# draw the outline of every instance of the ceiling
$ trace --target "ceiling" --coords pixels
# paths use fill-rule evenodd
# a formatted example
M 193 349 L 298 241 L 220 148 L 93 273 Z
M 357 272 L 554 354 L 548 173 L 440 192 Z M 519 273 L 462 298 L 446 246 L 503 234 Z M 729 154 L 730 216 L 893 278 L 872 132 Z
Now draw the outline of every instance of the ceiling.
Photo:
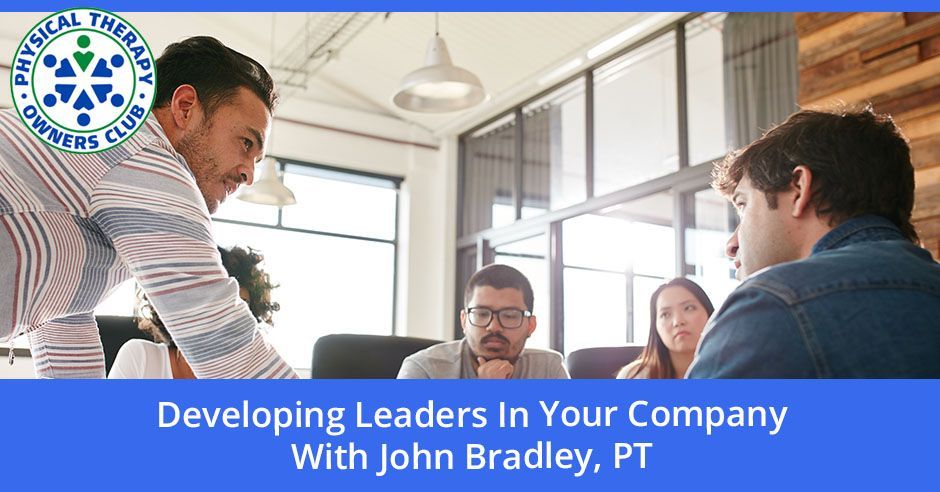
M 435 17 L 433 13 L 393 13 L 364 14 L 354 32 L 324 65 L 321 57 L 315 73 L 307 75 L 277 68 L 271 71 L 279 81 L 285 81 L 292 76 L 290 85 L 282 84 L 282 107 L 297 99 L 384 116 L 423 128 L 437 135 L 462 130 L 461 126 L 480 120 L 578 69 L 569 62 L 604 40 L 645 19 L 650 24 L 650 14 L 640 13 L 442 13 L 439 17 L 440 35 L 446 40 L 455 65 L 468 69 L 479 76 L 490 98 L 478 107 L 460 112 L 434 115 L 409 112 L 395 107 L 390 100 L 403 76 L 422 65 L 427 44 L 434 33 Z M 350 14 L 318 13 L 128 13 L 121 15 L 144 34 L 156 56 L 169 43 L 193 35 L 211 35 L 268 66 L 303 68 L 295 62 L 298 54 L 304 55 L 305 39 L 313 40 L 344 19 L 336 17 Z M 8 64 L 13 51 L 27 29 L 43 17 L 41 13 L 4 13 L 4 22 L 0 24 L 0 63 Z M 567 64 L 569 70 L 557 70 Z

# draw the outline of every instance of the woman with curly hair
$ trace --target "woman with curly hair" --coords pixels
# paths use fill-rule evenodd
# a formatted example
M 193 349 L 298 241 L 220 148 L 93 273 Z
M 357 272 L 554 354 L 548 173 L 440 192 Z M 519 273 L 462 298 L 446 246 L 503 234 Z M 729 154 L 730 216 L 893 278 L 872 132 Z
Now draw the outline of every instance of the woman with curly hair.
M 139 329 L 151 337 L 155 342 L 139 339 L 130 340 L 122 346 L 117 355 L 109 376 L 112 379 L 194 379 L 195 375 L 185 358 L 179 350 L 148 298 L 138 288 L 138 301 L 135 312 Z M 219 247 L 222 263 L 229 275 L 238 282 L 240 298 L 248 304 L 249 309 L 256 320 L 271 325 L 273 313 L 279 309 L 279 305 L 270 301 L 270 291 L 277 286 L 271 283 L 269 276 L 258 266 L 263 260 L 262 254 L 251 248 L 247 250 L 236 246 L 229 249 Z

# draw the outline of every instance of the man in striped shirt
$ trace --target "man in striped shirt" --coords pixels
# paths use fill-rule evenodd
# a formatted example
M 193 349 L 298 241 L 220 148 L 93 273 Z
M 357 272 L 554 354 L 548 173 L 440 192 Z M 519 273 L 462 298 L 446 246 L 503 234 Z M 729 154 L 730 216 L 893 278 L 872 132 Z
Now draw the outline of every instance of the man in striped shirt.
M 0 111 L 0 344 L 26 332 L 38 376 L 57 378 L 104 378 L 103 350 L 92 310 L 119 284 L 132 275 L 147 294 L 198 378 L 289 378 L 297 375 L 262 337 L 246 304 L 239 298 L 237 282 L 226 274 L 211 235 L 210 214 L 243 183 L 252 184 L 254 164 L 261 160 L 277 97 L 272 79 L 260 64 L 208 37 L 194 37 L 169 46 L 156 62 L 157 82 L 154 110 L 144 125 L 122 145 L 100 153 L 79 155 L 58 151 L 36 140 L 12 110 Z

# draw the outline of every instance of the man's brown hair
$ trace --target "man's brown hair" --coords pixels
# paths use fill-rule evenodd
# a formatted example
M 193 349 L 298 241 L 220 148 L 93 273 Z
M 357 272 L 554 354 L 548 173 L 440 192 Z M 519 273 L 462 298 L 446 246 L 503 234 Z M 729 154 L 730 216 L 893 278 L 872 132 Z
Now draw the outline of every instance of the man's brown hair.
M 877 114 L 868 106 L 859 110 L 848 109 L 835 112 L 804 110 L 792 114 L 786 121 L 767 132 L 759 139 L 716 164 L 712 174 L 712 187 L 728 199 L 746 175 L 755 188 L 765 193 L 770 208 L 776 208 L 776 194 L 791 187 L 793 169 L 802 164 L 811 171 L 813 178 L 811 201 L 818 216 L 828 216 L 831 225 L 835 225 L 860 215 L 873 214 L 890 219 L 912 243 L 919 240 L 910 219 L 914 202 L 914 173 L 908 144 L 889 115 Z

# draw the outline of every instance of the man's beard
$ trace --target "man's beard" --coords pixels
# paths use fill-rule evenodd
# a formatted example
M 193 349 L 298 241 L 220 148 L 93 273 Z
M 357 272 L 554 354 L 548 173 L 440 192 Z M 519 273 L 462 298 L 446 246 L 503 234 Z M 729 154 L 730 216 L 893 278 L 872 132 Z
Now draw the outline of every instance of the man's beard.
M 180 139 L 177 150 L 186 160 L 187 164 L 194 176 L 198 187 L 203 197 L 210 214 L 215 213 L 220 202 L 219 198 L 211 195 L 211 189 L 213 182 L 213 178 L 218 179 L 218 164 L 216 159 L 207 149 L 207 145 L 209 129 L 209 124 L 204 123 L 200 128 Z
M 505 351 L 502 356 L 487 358 L 487 360 L 498 359 L 506 360 L 511 363 L 515 364 L 521 353 L 521 351 L 513 356 L 508 355 L 513 352 L 514 347 L 507 337 L 503 335 L 495 333 L 488 334 L 479 340 L 480 352 L 484 352 L 485 343 L 489 340 L 495 339 L 503 341 L 506 345 Z M 477 356 L 484 356 L 481 354 L 474 354 Z

